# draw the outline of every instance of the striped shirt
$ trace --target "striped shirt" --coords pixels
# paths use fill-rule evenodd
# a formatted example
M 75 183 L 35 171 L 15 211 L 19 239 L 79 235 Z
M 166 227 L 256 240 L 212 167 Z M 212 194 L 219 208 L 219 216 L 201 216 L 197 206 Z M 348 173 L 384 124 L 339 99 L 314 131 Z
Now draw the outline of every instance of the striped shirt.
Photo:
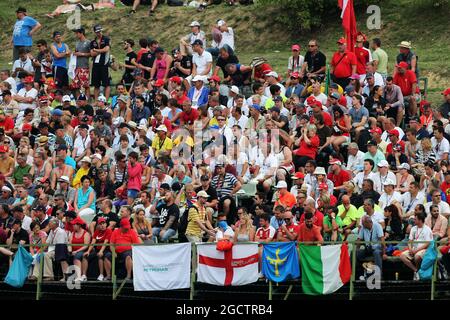
M 212 179 L 211 183 L 212 189 L 216 189 L 219 200 L 220 199 L 231 195 L 233 189 L 238 181 L 235 176 L 229 173 L 226 173 L 223 179 L 220 179 L 218 174 Z

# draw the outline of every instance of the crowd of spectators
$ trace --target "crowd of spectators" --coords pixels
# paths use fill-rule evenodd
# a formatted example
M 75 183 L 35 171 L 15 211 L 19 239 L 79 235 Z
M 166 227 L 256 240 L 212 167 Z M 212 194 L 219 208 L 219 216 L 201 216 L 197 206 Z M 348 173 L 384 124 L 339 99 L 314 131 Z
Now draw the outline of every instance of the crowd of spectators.
M 112 251 L 106 244 L 131 244 L 114 248 L 118 259 L 124 263 L 128 279 L 132 277 L 132 244 L 178 241 L 200 242 L 227 239 L 235 243 L 245 241 L 298 241 L 318 244 L 359 240 L 367 244 L 357 248 L 359 261 L 371 256 L 381 271 L 387 257 L 396 253 L 417 279 L 421 260 L 431 240 L 439 240 L 445 269 L 449 270 L 448 224 L 450 196 L 449 134 L 450 88 L 444 91 L 442 105 L 434 108 L 420 96 L 418 59 L 409 41 L 400 42 L 397 57 L 388 57 L 379 38 L 368 41 L 363 33 L 358 34 L 356 48 L 346 48 L 346 39 L 338 39 L 328 78 L 326 57 L 317 40 L 309 40 L 306 50 L 294 43 L 285 70 L 274 70 L 267 59 L 256 56 L 250 65 L 241 64 L 235 48 L 235 34 L 223 19 L 217 20 L 211 43 L 198 21 L 190 22 L 191 33 L 179 40 L 179 47 L 167 50 L 155 39 L 113 39 L 125 53 L 125 62 L 116 61 L 111 54 L 112 41 L 100 25 L 73 30 L 77 43 L 65 43 L 59 30 L 54 32 L 51 39 L 32 40 L 42 25 L 28 15 L 26 8 L 19 8 L 13 34 L 13 69 L 0 71 L 0 244 L 0 255 L 12 259 L 18 244 L 27 244 L 35 260 L 30 279 L 38 277 L 40 263 L 44 263 L 44 278 L 54 279 L 54 260 L 65 274 L 70 263 L 77 265 L 77 281 L 86 281 L 89 264 L 98 263 L 100 282 L 111 278 Z M 113 86 L 111 74 L 123 71 L 120 82 Z M 398 242 L 397 246 L 384 244 L 385 240 Z M 374 266 L 364 263 L 366 271 Z

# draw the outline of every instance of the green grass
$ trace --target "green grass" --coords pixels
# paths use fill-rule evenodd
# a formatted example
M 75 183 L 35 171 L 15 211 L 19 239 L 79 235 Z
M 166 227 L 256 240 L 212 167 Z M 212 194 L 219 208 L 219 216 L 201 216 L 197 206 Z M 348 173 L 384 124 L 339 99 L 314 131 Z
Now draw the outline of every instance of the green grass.
M 336 48 L 335 40 L 343 34 L 339 17 L 334 14 L 329 17 L 322 28 L 306 32 L 290 32 L 282 25 L 275 23 L 273 17 L 279 13 L 280 8 L 262 8 L 257 5 L 245 7 L 229 7 L 224 5 L 214 6 L 201 13 L 192 8 L 159 6 L 155 16 L 148 18 L 146 8 L 140 7 L 132 19 L 125 16 L 130 8 L 122 6 L 118 0 L 118 8 L 92 12 L 82 12 L 81 22 L 89 30 L 88 37 L 93 38 L 91 27 L 96 23 L 102 24 L 106 33 L 112 36 L 112 53 L 122 61 L 124 54 L 118 43 L 122 40 L 130 37 L 136 40 L 142 36 L 151 36 L 158 39 L 164 48 L 171 49 L 177 45 L 179 38 L 189 32 L 188 23 L 193 20 L 200 20 L 207 35 L 217 19 L 222 18 L 235 29 L 237 53 L 242 63 L 248 64 L 254 56 L 264 56 L 280 74 L 285 74 L 291 43 L 301 43 L 303 53 L 309 39 L 316 38 L 329 59 Z M 446 37 L 450 24 L 448 17 L 450 6 L 447 1 L 441 0 L 442 4 L 438 7 L 433 6 L 433 1 L 419 0 L 385 0 L 380 3 L 382 26 L 380 30 L 366 30 L 365 22 L 368 16 L 365 12 L 366 7 L 356 8 L 358 27 L 367 34 L 369 38 L 380 37 L 390 59 L 389 66 L 392 71 L 397 50 L 397 44 L 404 40 L 411 41 L 418 56 L 422 75 L 429 78 L 429 99 L 435 104 L 442 102 L 440 92 L 445 88 L 450 86 L 450 69 L 447 56 L 450 51 L 450 43 Z M 51 20 L 43 16 L 63 1 L 60 0 L 0 0 L 0 28 L 5 31 L 0 34 L 0 67 L 9 67 L 11 49 L 8 45 L 15 19 L 15 9 L 19 6 L 27 7 L 29 14 L 39 20 L 44 27 L 33 39 L 43 38 L 49 40 L 52 32 L 56 30 L 63 31 L 65 41 L 73 48 L 74 40 L 73 33 L 65 27 L 67 16 L 61 16 Z M 120 71 L 113 74 L 115 80 L 120 77 Z

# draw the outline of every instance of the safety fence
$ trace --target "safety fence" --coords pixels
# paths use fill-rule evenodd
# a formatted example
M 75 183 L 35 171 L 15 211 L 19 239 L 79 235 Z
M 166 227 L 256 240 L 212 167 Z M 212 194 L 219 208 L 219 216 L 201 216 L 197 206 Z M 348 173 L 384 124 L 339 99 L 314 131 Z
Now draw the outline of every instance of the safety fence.
M 390 245 L 388 244 L 396 245 L 400 243 L 397 241 L 373 242 L 365 241 L 326 241 L 321 244 L 324 246 L 331 245 L 346 244 L 348 245 L 351 264 L 351 277 L 349 283 L 349 287 L 348 300 L 353 300 L 355 296 L 356 272 L 356 265 L 357 261 L 355 248 L 357 248 L 361 245 L 373 245 L 377 244 Z M 114 300 L 116 300 L 127 282 L 126 279 L 118 280 L 116 269 L 116 262 L 117 258 L 116 251 L 116 247 L 123 246 L 130 246 L 130 244 L 107 244 L 94 244 L 90 246 L 100 247 L 105 246 L 110 248 L 112 254 L 111 261 L 111 272 L 112 292 L 110 295 L 102 294 L 105 298 L 109 296 Z M 190 266 L 191 264 L 190 278 L 189 299 L 194 300 L 196 293 L 196 284 L 198 284 L 196 279 L 198 262 L 197 249 L 198 245 L 216 246 L 216 243 L 205 243 L 199 244 L 191 243 L 191 257 Z M 436 295 L 436 285 L 440 283 L 437 279 L 437 269 L 439 257 L 434 262 L 432 276 L 430 281 L 431 289 L 429 294 L 430 300 L 434 300 Z M 35 299 L 39 301 L 42 297 L 43 276 L 44 266 L 43 259 L 41 259 L 39 274 L 36 283 L 36 292 Z M 267 297 L 269 301 L 273 299 L 275 288 L 283 283 L 274 283 L 268 280 L 268 290 Z M 23 245 L 24 248 L 32 247 L 41 249 L 34 250 L 37 252 L 44 251 L 46 247 L 51 244 L 40 244 L 38 245 Z M 284 296 L 284 300 L 288 299 L 293 289 L 295 284 L 286 283 L 287 290 Z M 133 244 L 132 247 L 145 246 L 169 246 L 174 245 L 169 243 L 160 243 L 158 244 Z M 387 281 L 391 287 L 406 287 L 403 281 Z M 300 245 L 312 245 L 317 246 L 318 242 L 298 242 L 297 251 L 300 252 Z M 90 287 L 100 287 L 92 282 L 84 283 L 83 281 L 83 286 Z M 409 241 L 408 244 L 413 244 L 430 243 L 426 241 Z M 248 242 L 239 242 L 239 244 L 258 244 L 264 246 L 266 243 Z M 439 245 L 447 245 L 447 243 L 442 243 L 438 241 L 434 241 L 435 251 Z M 215 293 L 226 293 L 226 290 L 208 290 L 208 292 Z M 0 245 L 0 248 L 11 248 L 7 245 Z M 78 244 L 67 244 L 67 246 L 81 246 Z M 20 290 L 11 291 L 11 294 L 15 292 L 20 293 Z M 450 294 L 450 287 L 447 282 L 447 287 Z M 88 292 L 80 295 L 89 296 Z M 341 295 L 343 293 L 334 293 Z M 261 286 L 259 283 L 255 285 Z M 251 294 L 255 292 L 247 292 Z M 269 243 L 274 245 L 274 242 Z M 423 290 L 419 293 L 423 293 Z

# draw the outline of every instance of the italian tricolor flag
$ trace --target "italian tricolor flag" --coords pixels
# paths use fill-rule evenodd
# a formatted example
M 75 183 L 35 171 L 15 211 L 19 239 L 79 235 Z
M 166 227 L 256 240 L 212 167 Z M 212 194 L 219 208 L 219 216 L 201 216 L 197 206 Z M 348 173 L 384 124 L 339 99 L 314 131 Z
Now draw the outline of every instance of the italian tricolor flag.
M 313 295 L 328 294 L 335 292 L 351 279 L 351 269 L 350 258 L 347 244 L 341 244 L 343 245 L 315 246 L 300 245 L 300 260 L 302 272 L 302 287 L 305 294 Z

